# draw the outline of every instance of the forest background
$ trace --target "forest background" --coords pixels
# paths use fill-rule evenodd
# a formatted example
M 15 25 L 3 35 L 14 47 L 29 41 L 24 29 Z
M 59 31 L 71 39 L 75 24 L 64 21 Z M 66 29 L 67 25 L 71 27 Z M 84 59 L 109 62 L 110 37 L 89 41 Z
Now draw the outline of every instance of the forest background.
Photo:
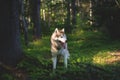
M 41 80 L 39 79 L 46 80 L 96 80 L 120 80 L 120 72 L 119 67 L 120 67 L 119 63 L 120 57 L 119 58 L 120 44 L 119 40 L 120 38 L 120 0 L 0 0 L 0 11 L 1 9 L 0 18 L 0 37 L 1 35 L 0 44 L 0 79 L 3 80 Z M 57 68 L 55 75 L 52 71 L 52 65 L 50 53 L 50 37 L 52 33 L 56 27 L 60 29 L 65 28 L 65 31 L 68 37 L 68 44 L 71 55 L 69 62 L 69 68 L 65 71 L 62 63 L 58 65 L 58 70 Z

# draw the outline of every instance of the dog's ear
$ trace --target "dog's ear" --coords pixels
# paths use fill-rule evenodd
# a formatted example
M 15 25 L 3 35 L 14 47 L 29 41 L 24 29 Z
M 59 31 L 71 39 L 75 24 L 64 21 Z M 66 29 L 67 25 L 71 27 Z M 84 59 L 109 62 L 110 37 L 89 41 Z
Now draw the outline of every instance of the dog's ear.
M 58 32 L 58 28 L 56 28 L 55 30 L 56 34 Z
M 61 31 L 64 32 L 65 32 L 65 31 L 64 27 Z

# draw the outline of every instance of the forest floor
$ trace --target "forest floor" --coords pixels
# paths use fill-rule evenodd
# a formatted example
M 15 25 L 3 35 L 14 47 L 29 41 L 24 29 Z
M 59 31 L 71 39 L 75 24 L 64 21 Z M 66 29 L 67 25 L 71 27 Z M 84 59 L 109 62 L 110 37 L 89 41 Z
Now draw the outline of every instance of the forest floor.
M 52 65 L 50 49 L 50 36 L 43 36 L 42 40 L 31 42 L 30 41 L 29 46 L 27 46 L 23 45 L 24 52 L 26 56 L 18 65 L 17 67 L 20 69 L 21 69 L 27 73 L 27 76 L 30 78 L 27 80 L 120 80 L 120 68 L 119 70 L 120 64 L 120 41 L 111 39 L 105 34 L 102 33 L 98 31 L 77 31 L 77 30 L 71 34 L 67 34 L 68 42 L 68 48 L 70 52 L 70 56 L 71 54 L 68 64 L 68 69 L 64 69 L 63 62 L 61 61 L 57 66 L 57 68 L 55 72 L 52 71 Z M 7 79 L 3 79 L 5 80 L 15 80 L 8 75 L 9 74 L 4 74 L 3 77 Z

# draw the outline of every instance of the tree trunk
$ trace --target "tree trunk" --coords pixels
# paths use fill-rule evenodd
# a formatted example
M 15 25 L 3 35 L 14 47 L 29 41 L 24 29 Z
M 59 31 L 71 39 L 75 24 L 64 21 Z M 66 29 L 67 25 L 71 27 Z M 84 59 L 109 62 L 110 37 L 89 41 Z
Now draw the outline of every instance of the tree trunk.
M 71 23 L 70 16 L 70 3 L 71 5 L 70 0 L 68 0 L 66 1 L 67 13 L 67 17 L 65 23 L 65 29 L 67 33 L 71 33 L 72 27 L 71 29 L 71 24 L 70 21 Z
M 40 0 L 30 0 L 31 8 L 32 8 L 31 15 L 32 20 L 33 24 L 33 39 L 36 40 L 41 38 L 41 32 L 40 19 Z
M 19 21 L 18 6 L 18 0 L 0 0 L 0 10 L 3 10 L 0 13 L 0 38 L 1 36 L 0 41 L 0 62 L 1 62 L 7 65 L 14 66 L 15 66 L 22 57 L 22 52 L 20 44 L 20 40 L 19 25 Z
M 72 10 L 72 25 L 75 26 L 76 22 L 76 4 L 75 6 L 76 0 L 72 0 L 71 4 Z
M 24 38 L 26 47 L 28 44 L 28 24 L 27 19 L 26 21 L 24 14 L 25 16 L 24 9 L 24 0 L 19 0 L 19 3 L 20 7 L 19 5 L 20 9 L 20 26 L 24 33 Z
M 21 29 L 20 27 L 21 31 L 23 30 L 24 34 L 24 39 L 26 47 L 28 44 L 28 23 L 26 19 L 25 19 L 24 6 L 24 0 L 19 0 L 20 8 L 20 25 Z
M 93 25 L 93 13 L 92 9 L 93 3 L 92 5 L 92 0 L 90 0 L 90 6 L 89 17 L 89 21 L 90 25 Z

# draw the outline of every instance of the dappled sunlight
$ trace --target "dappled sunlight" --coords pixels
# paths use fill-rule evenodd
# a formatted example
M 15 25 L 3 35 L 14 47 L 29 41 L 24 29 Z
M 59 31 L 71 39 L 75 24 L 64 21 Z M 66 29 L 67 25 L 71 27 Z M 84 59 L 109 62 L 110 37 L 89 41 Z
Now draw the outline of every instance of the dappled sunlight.
M 48 63 L 45 63 L 49 61 L 50 63 L 51 59 L 50 61 L 51 56 L 50 51 L 50 44 L 49 37 L 44 37 L 40 40 L 33 41 L 29 43 L 29 46 L 25 47 L 24 46 L 24 51 L 26 54 L 27 55 L 31 56 L 39 60 L 41 63 L 46 64 Z M 43 60 L 44 62 L 42 62 Z M 45 61 L 45 60 L 46 60 L 47 61 Z
M 35 46 L 40 46 L 44 44 L 43 40 L 36 40 L 38 41 L 34 41 L 31 43 Z
M 107 40 L 106 36 L 99 32 L 91 31 L 82 31 L 81 29 L 79 33 L 79 31 L 74 33 L 75 34 L 69 34 L 67 35 L 68 41 L 68 48 L 70 52 L 70 59 L 68 61 L 68 69 L 66 70 L 65 71 L 62 63 L 58 64 L 56 72 L 61 75 L 72 75 L 76 76 L 76 75 L 80 76 L 80 75 L 84 77 L 83 74 L 86 75 L 94 75 L 94 73 L 98 75 L 99 76 L 105 76 L 101 74 L 104 74 L 104 68 L 107 71 L 109 71 L 109 69 L 113 69 L 113 66 L 112 68 L 108 66 L 114 65 L 115 66 L 112 61 L 116 61 L 115 56 L 112 56 L 110 53 L 116 50 L 120 47 L 117 41 L 108 41 L 108 38 Z M 35 70 L 29 69 L 34 72 L 33 73 L 33 74 L 37 74 L 35 73 L 38 72 L 37 78 L 40 73 L 43 77 L 43 75 L 46 74 L 50 77 L 54 77 L 54 75 L 52 73 L 50 73 L 52 70 L 52 64 L 50 48 L 50 37 L 43 37 L 43 39 L 38 41 L 31 42 L 29 46 L 26 49 L 25 47 L 26 53 L 28 55 L 33 57 L 38 60 L 38 61 L 37 65 L 39 65 L 40 67 L 40 68 L 37 66 L 38 70 L 36 68 Z M 117 58 L 117 60 L 119 59 L 120 61 L 120 58 Z M 87 74 L 90 73 L 92 74 Z M 105 75 L 106 77 L 106 74 Z
M 93 63 L 97 64 L 101 64 L 102 65 L 106 64 L 106 60 L 112 57 L 111 56 L 111 55 L 107 53 L 109 52 L 100 52 L 102 51 L 99 52 L 95 55 L 93 57 Z
M 79 35 L 84 33 L 84 30 L 80 29 L 82 30 L 77 30 L 79 29 L 75 30 L 75 32 L 73 31 L 75 33 L 72 35 L 76 36 L 74 34 Z
M 117 62 L 120 61 L 120 58 L 116 58 L 116 57 L 111 55 L 110 53 L 118 49 L 119 49 L 120 45 L 119 46 L 119 41 L 114 41 L 110 39 L 108 38 L 110 37 L 106 37 L 106 34 L 104 34 L 98 31 L 79 31 L 81 32 L 77 31 L 79 32 L 75 32 L 75 34 L 70 35 L 69 41 L 68 43 L 70 51 L 72 58 L 70 59 L 70 63 L 71 65 L 76 64 L 76 68 L 78 64 L 84 63 L 88 63 L 101 66 L 112 65 Z
M 1 10 L 1 19 L 0 27 L 1 38 L 0 43 L 1 41 L 0 66 L 0 80 L 120 80 L 120 22 L 120 0 L 15 0 L 11 0 L 4 1 L 6 0 L 1 0 L 1 9 L 3 8 L 5 10 Z M 61 29 L 63 30 L 57 30 L 57 28 Z M 58 66 L 55 67 L 56 63 Z M 56 60 L 56 56 L 57 58 L 59 60 Z M 64 31 L 65 28 L 65 33 Z M 69 55 L 70 52 L 70 57 Z
M 115 50 L 119 49 L 120 45 L 119 41 L 113 41 L 106 37 L 106 34 L 102 33 L 98 31 L 92 30 L 86 30 L 77 28 L 71 33 L 73 34 L 67 34 L 68 42 L 68 47 L 70 54 L 70 58 L 68 61 L 68 68 L 69 69 L 65 70 L 63 65 L 64 65 L 62 60 L 58 63 L 57 70 L 56 69 L 57 74 L 64 75 L 72 75 L 76 76 L 76 75 L 85 77 L 82 75 L 91 75 L 98 74 L 98 76 L 105 76 L 101 74 L 103 73 L 103 74 L 105 73 L 101 71 L 104 69 L 108 71 L 118 65 L 115 64 L 114 63 L 119 61 L 120 59 L 120 58 L 116 58 L 116 57 L 110 54 L 110 53 L 115 51 Z M 35 67 L 38 69 L 32 70 L 32 66 L 30 70 L 34 72 L 31 74 L 34 74 L 38 76 L 39 74 L 43 76 L 47 74 L 49 77 L 53 77 L 55 76 L 50 72 L 52 72 L 52 64 L 50 48 L 50 35 L 48 36 L 44 36 L 41 40 L 30 42 L 29 46 L 24 48 L 26 55 L 28 55 L 36 59 L 38 62 L 33 65 L 37 65 L 35 64 L 39 65 Z M 26 65 L 22 65 L 25 66 L 28 68 L 28 64 Z M 114 65 L 114 67 L 109 67 L 112 66 Z M 38 75 L 35 73 L 38 72 Z M 84 80 L 84 78 L 83 79 L 80 80 Z M 92 74 L 89 74 L 90 73 Z
M 31 51 L 33 49 L 29 48 L 28 47 L 27 51 Z
M 99 52 L 95 55 L 93 57 L 93 63 L 101 65 L 104 65 L 113 64 L 119 61 L 120 61 L 120 57 L 118 55 L 117 57 L 112 55 L 113 54 L 110 54 L 114 52 L 108 51 L 106 52 Z

